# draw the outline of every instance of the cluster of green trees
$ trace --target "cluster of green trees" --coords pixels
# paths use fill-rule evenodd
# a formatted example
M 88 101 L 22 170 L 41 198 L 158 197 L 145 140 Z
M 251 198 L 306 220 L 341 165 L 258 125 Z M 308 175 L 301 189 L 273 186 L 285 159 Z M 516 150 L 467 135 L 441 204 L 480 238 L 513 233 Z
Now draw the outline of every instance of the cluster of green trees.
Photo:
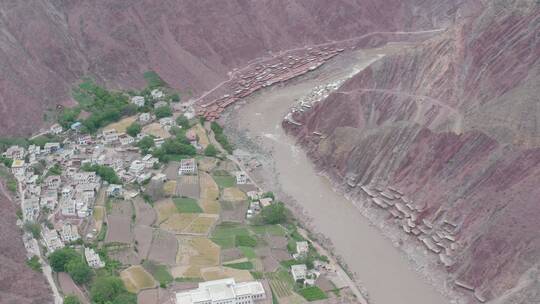
M 130 293 L 126 290 L 124 285 L 122 281 L 118 276 L 111 275 L 107 275 L 98 277 L 93 283 L 90 290 L 90 296 L 92 303 L 101 304 L 136 304 L 137 302 L 136 295 Z
M 82 110 L 90 114 L 86 119 L 81 120 L 83 127 L 81 131 L 87 133 L 94 133 L 100 128 L 108 124 L 119 120 L 121 117 L 135 114 L 138 111 L 136 107 L 128 102 L 128 96 L 121 92 L 112 92 L 96 84 L 91 79 L 87 79 L 77 87 L 73 89 L 73 97 L 79 102 L 78 106 L 71 108 L 65 108 L 59 116 L 58 121 L 64 128 L 69 128 L 78 118 Z
M 94 172 L 104 180 L 110 184 L 121 184 L 121 181 L 114 170 L 111 167 L 103 165 L 99 165 L 95 164 L 93 165 L 89 164 L 85 164 L 80 168 L 84 171 L 90 172 Z
M 10 146 L 16 145 L 27 148 L 29 144 L 29 142 L 26 138 L 12 137 L 3 137 L 5 138 L 0 138 L 0 154 L 6 151 Z
M 55 251 L 49 256 L 49 262 L 52 269 L 56 272 L 67 272 L 77 284 L 84 284 L 90 281 L 92 277 L 93 273 L 92 269 L 88 266 L 82 254 L 70 248 L 63 248 Z
M 151 151 L 149 150 L 155 146 L 154 139 L 152 136 L 144 136 L 137 144 L 137 145 L 141 151 L 142 154 L 147 154 Z
M 62 168 L 59 164 L 55 164 L 49 169 L 46 175 L 48 178 L 48 176 L 57 175 L 61 175 L 62 172 Z
M 7 158 L 7 157 L 0 156 L 0 162 L 6 166 L 7 168 L 11 168 L 13 161 L 11 158 Z
M 177 137 L 173 138 L 170 138 L 165 141 L 160 148 L 154 150 L 152 154 L 156 157 L 162 162 L 168 162 L 169 160 L 184 157 L 188 157 L 196 155 L 196 149 L 186 140 L 180 139 Z
M 283 202 L 277 202 L 265 207 L 261 210 L 261 217 L 264 223 L 267 224 L 277 224 L 286 222 L 287 218 L 287 212 L 285 206 Z
M 214 133 L 215 138 L 226 151 L 231 154 L 233 151 L 233 147 L 229 142 L 227 138 L 224 134 L 223 132 L 223 128 L 217 123 L 216 122 L 212 122 L 211 124 L 211 128 Z
M 139 123 L 135 122 L 128 126 L 125 132 L 129 135 L 133 137 L 135 137 L 142 131 L 142 127 Z
M 163 106 L 159 107 L 154 110 L 154 114 L 155 114 L 157 119 L 168 117 L 172 116 L 172 109 L 168 106 Z
M 210 144 L 205 148 L 204 153 L 204 155 L 210 157 L 215 157 L 219 152 L 216 147 L 212 144 Z

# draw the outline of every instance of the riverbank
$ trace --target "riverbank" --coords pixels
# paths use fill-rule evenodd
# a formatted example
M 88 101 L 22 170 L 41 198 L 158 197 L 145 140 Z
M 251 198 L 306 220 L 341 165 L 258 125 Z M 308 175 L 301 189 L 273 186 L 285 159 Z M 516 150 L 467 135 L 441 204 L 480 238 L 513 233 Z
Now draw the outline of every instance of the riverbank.
M 395 45 L 393 50 L 384 49 L 354 52 L 344 55 L 322 67 L 320 70 L 283 85 L 274 87 L 244 100 L 224 117 L 226 129 L 238 148 L 246 151 L 237 153 L 247 160 L 254 157 L 263 165 L 253 171 L 254 178 L 266 188 L 272 189 L 283 197 L 288 197 L 287 202 L 291 204 L 297 216 L 306 224 L 307 228 L 316 233 L 324 245 L 329 248 L 347 264 L 351 272 L 355 273 L 357 282 L 368 290 L 372 303 L 450 303 L 418 274 L 404 255 L 365 218 L 361 214 L 356 206 L 334 191 L 330 182 L 325 178 L 320 176 L 305 154 L 297 147 L 292 139 L 287 137 L 281 127 L 283 117 L 296 100 L 308 94 L 314 87 L 349 77 L 369 65 L 387 52 L 395 51 Z M 340 208 L 330 208 L 338 204 Z

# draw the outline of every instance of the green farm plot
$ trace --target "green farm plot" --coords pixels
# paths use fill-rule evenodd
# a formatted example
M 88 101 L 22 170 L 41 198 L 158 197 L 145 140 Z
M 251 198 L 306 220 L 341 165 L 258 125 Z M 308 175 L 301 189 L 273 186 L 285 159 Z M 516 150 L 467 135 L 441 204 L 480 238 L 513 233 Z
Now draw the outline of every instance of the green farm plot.
M 277 236 L 285 236 L 289 233 L 282 226 L 278 225 L 255 225 L 250 227 L 251 230 L 256 234 L 262 236 L 266 235 Z
M 252 237 L 248 235 L 237 235 L 235 239 L 235 244 L 238 248 L 240 246 L 247 247 L 255 247 L 257 244 L 257 240 Z
M 245 236 L 249 236 L 249 232 L 247 228 L 239 224 L 227 222 L 225 222 L 216 226 L 212 234 L 211 240 L 220 246 L 224 249 L 233 248 L 236 244 L 236 237 L 240 235 Z
M 173 277 L 172 276 L 165 265 L 160 265 L 148 260 L 144 261 L 143 266 L 160 284 L 160 285 L 164 285 L 168 284 L 173 281 Z
M 266 276 L 269 281 L 272 290 L 277 297 L 280 298 L 291 296 L 293 293 L 294 284 L 293 280 L 286 271 L 281 271 L 273 273 L 267 273 Z
M 254 266 L 252 262 L 248 261 L 244 262 L 234 263 L 227 264 L 224 264 L 223 266 L 236 269 L 245 270 L 249 270 L 253 269 Z
M 236 185 L 236 181 L 235 177 L 228 175 L 214 175 L 212 176 L 214 180 L 218 185 L 221 188 L 227 188 L 232 187 Z
M 238 248 L 246 258 L 251 259 L 253 259 L 257 257 L 257 256 L 253 248 L 251 247 L 239 246 Z
M 180 213 L 202 213 L 203 211 L 201 207 L 198 204 L 196 200 L 191 198 L 185 197 L 177 197 L 172 199 L 176 207 Z
M 299 290 L 298 293 L 307 300 L 310 301 L 322 300 L 327 298 L 326 294 L 318 287 L 316 286 L 311 286 Z

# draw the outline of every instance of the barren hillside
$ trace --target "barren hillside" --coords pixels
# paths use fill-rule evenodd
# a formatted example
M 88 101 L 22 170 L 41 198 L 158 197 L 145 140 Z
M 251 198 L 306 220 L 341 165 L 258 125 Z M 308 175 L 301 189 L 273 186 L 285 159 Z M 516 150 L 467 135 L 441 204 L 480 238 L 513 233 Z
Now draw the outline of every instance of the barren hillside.
M 477 9 L 445 33 L 407 52 L 386 57 L 351 79 L 307 114 L 297 115 L 295 119 L 305 125 L 299 127 L 286 124 L 292 134 L 296 135 L 320 168 L 326 171 L 354 197 L 365 200 L 367 196 L 359 186 L 398 189 L 415 203 L 419 212 L 415 222 L 430 232 L 439 228 L 452 231 L 455 245 L 450 248 L 439 235 L 433 237 L 433 243 L 440 242 L 447 270 L 453 279 L 475 288 L 476 294 L 489 300 L 499 298 L 500 303 L 538 303 L 540 248 L 540 204 L 540 133 L 538 121 L 540 114 L 540 71 L 539 67 L 540 45 L 537 34 L 540 30 L 540 8 L 536 1 L 493 1 Z M 389 213 L 372 204 L 373 212 L 387 215 L 388 222 L 395 221 Z M 423 231 L 417 238 L 403 231 L 403 236 L 419 243 L 423 238 Z M 349 186 L 351 179 L 359 184 L 355 187 Z
M 402 31 L 443 27 L 452 19 L 458 5 L 451 1 L 346 0 L 328 5 L 328 1 L 170 1 L 137 0 L 133 1 L 76 1 L 47 0 L 43 1 L 6 1 L 0 4 L 0 67 L 0 135 L 21 135 L 28 134 L 43 125 L 43 112 L 53 111 L 56 105 L 72 103 L 69 92 L 72 85 L 83 76 L 92 76 L 109 86 L 142 88 L 144 84 L 142 72 L 155 69 L 170 85 L 187 94 L 198 94 L 214 86 L 227 78 L 227 73 L 251 60 L 276 52 L 315 43 L 346 39 L 377 31 Z

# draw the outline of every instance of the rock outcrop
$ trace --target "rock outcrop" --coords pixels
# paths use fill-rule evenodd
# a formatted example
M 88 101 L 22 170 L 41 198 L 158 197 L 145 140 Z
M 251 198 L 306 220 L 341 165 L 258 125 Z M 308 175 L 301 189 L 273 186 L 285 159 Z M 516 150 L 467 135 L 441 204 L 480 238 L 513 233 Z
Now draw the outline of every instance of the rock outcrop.
M 429 250 L 443 253 L 440 267 L 450 274 L 451 281 L 473 290 L 477 300 L 508 299 L 508 303 L 537 303 L 540 299 L 538 269 L 540 261 L 540 186 L 540 86 L 540 39 L 540 7 L 536 1 L 492 1 L 482 6 L 475 6 L 445 33 L 406 52 L 385 57 L 349 80 L 335 92 L 306 112 L 294 114 L 294 119 L 303 126 L 284 123 L 289 132 L 295 135 L 319 167 L 328 173 L 352 197 L 366 201 L 371 199 L 361 186 L 374 196 L 388 188 L 396 189 L 406 198 L 400 208 L 409 200 L 416 215 L 409 215 L 386 205 L 372 204 L 374 212 L 387 212 L 379 206 L 395 211 L 388 214 L 388 221 L 398 224 L 412 218 L 404 232 L 411 239 L 424 243 Z M 410 227 L 422 228 L 413 234 Z

